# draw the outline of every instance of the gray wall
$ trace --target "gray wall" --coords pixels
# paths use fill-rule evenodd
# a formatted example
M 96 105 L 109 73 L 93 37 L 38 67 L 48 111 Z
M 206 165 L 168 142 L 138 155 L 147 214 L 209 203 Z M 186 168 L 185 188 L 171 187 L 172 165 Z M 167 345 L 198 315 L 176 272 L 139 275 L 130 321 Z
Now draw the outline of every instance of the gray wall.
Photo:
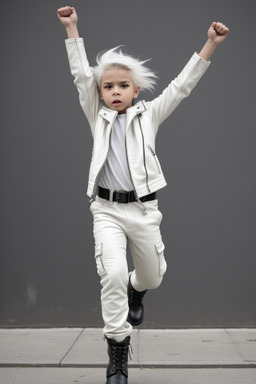
M 168 182 L 168 187 L 159 193 L 160 208 L 164 213 L 162 232 L 166 247 L 166 256 L 169 266 L 162 287 L 147 294 L 145 327 L 245 327 L 256 326 L 255 292 L 256 244 L 256 160 L 255 77 L 255 1 L 246 0 L 184 1 L 145 0 L 124 2 L 113 1 L 72 1 L 78 12 L 80 33 L 84 38 L 92 66 L 97 52 L 123 43 L 129 52 L 142 58 L 152 57 L 151 67 L 158 72 L 159 79 L 156 96 L 182 68 L 195 50 L 199 50 L 205 41 L 207 28 L 213 20 L 220 20 L 230 26 L 231 34 L 214 55 L 211 67 L 192 94 L 161 127 L 158 138 L 157 148 Z M 1 136 L 0 140 L 1 172 L 1 197 L 0 327 L 45 326 L 102 326 L 100 303 L 100 287 L 93 256 L 92 219 L 86 195 L 87 180 L 92 141 L 86 120 L 81 109 L 68 65 L 64 44 L 65 31 L 56 17 L 56 9 L 64 4 L 60 1 L 17 1 L 11 0 L 1 5 Z M 152 95 L 144 93 L 143 98 L 150 99 Z

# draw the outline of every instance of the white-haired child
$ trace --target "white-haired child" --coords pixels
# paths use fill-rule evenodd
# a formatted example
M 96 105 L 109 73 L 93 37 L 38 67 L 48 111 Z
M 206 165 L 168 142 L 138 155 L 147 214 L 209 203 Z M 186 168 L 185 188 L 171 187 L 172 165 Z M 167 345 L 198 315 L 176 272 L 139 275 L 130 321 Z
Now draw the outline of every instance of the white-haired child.
M 183 98 L 187 97 L 209 66 L 209 60 L 216 48 L 225 38 L 229 31 L 225 24 L 213 22 L 208 31 L 208 39 L 199 54 L 195 53 L 175 80 L 170 83 L 161 95 L 149 102 L 141 101 L 134 103 L 141 90 L 153 89 L 156 76 L 143 62 L 125 54 L 117 47 L 97 56 L 97 66 L 93 68 L 89 66 L 84 47 L 83 39 L 79 37 L 77 26 L 78 17 L 74 8 L 67 6 L 57 10 L 58 17 L 66 29 L 67 34 L 66 45 L 71 71 L 78 91 L 81 105 L 89 123 L 94 141 L 92 158 L 90 167 L 87 193 L 91 202 L 90 208 L 94 218 L 95 259 L 102 286 L 101 295 L 102 313 L 105 326 L 103 332 L 108 344 L 109 363 L 107 369 L 107 384 L 126 384 L 128 375 L 127 365 L 130 335 L 134 326 L 142 323 L 144 311 L 142 301 L 147 290 L 156 288 L 160 285 L 166 269 L 166 263 L 164 255 L 164 245 L 160 231 L 162 215 L 158 209 L 157 190 L 164 187 L 166 183 L 155 149 L 155 139 L 159 126 L 174 110 Z M 133 259 L 134 270 L 128 274 L 126 254 L 127 242 Z

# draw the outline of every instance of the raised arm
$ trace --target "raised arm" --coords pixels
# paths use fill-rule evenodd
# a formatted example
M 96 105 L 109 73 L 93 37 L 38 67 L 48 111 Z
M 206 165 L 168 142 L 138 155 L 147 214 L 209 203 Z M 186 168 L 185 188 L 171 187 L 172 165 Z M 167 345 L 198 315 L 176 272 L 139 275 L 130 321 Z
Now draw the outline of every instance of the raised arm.
M 217 22 L 213 22 L 210 27 L 208 31 L 208 39 L 199 54 L 199 56 L 208 61 L 214 52 L 218 45 L 222 43 L 227 36 L 229 32 L 229 30 L 223 23 Z
M 87 118 L 93 133 L 94 125 L 101 103 L 96 82 L 95 81 L 91 68 L 89 64 L 85 50 L 83 38 L 79 37 L 77 26 L 78 17 L 75 8 L 67 6 L 57 9 L 57 16 L 65 28 L 68 37 L 65 41 L 71 73 L 74 77 L 74 84 L 76 85 L 79 95 L 80 104 Z
M 59 19 L 65 28 L 66 29 L 67 37 L 70 38 L 79 38 L 79 34 L 78 32 L 77 25 L 78 17 L 74 7 L 66 6 L 67 7 L 62 7 L 57 10 L 57 15 Z
M 151 104 L 152 114 L 152 118 L 157 126 L 161 124 L 176 108 L 183 99 L 188 96 L 210 65 L 210 58 L 219 44 L 223 42 L 230 30 L 224 25 L 225 24 L 213 22 L 208 31 L 208 39 L 199 54 L 195 53 L 179 75 L 169 85 L 158 98 L 154 99 Z

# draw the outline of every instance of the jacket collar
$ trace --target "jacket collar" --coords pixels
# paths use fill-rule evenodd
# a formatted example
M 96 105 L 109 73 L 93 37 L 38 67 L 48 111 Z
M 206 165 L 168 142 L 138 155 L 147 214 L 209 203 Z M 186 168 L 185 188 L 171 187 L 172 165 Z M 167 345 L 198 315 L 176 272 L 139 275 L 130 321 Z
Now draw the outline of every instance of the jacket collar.
M 143 101 L 138 102 L 130 108 L 127 109 L 127 116 L 129 116 L 129 118 L 133 118 L 136 115 L 144 112 L 147 110 L 144 99 Z M 115 111 L 110 109 L 104 105 L 103 105 L 99 111 L 99 115 L 110 122 L 111 124 L 116 117 L 118 113 Z
M 146 111 L 147 109 L 145 105 L 145 101 L 143 100 L 138 102 L 137 103 L 127 110 L 127 114 L 132 115 L 134 115 L 142 113 Z

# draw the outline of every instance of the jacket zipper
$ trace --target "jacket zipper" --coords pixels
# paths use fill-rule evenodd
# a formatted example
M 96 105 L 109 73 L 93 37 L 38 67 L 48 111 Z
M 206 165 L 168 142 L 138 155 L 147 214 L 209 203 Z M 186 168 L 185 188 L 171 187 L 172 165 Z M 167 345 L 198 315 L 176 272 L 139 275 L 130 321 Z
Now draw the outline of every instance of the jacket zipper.
M 112 130 L 114 119 L 111 125 L 111 129 L 109 135 L 109 145 L 106 157 L 105 158 L 104 162 L 103 162 L 101 167 L 95 179 L 95 181 L 93 189 L 90 200 L 90 205 L 93 202 L 95 194 L 95 190 L 97 186 L 98 179 L 103 168 L 105 164 L 108 157 L 109 152 L 110 148 L 111 137 L 112 133 Z
M 157 159 L 156 153 L 155 152 L 149 143 L 148 147 L 153 156 L 153 157 L 155 161 L 156 166 L 158 170 L 159 175 L 160 174 L 162 173 L 160 167 L 159 163 Z
M 151 193 L 148 182 L 148 173 L 146 165 L 146 161 L 145 148 L 145 142 L 142 128 L 141 124 L 140 115 L 138 115 L 138 117 L 140 128 L 142 138 L 143 148 L 143 156 L 144 166 L 146 178 L 146 186 L 149 193 Z
M 138 201 L 138 198 L 139 200 L 138 196 L 134 183 L 131 172 L 130 167 L 128 156 L 127 147 L 127 141 L 126 132 L 125 134 L 125 146 L 126 156 L 128 168 L 130 176 L 134 190 L 135 195 Z
M 127 162 L 129 172 L 132 183 L 134 189 L 134 193 L 137 201 L 142 207 L 145 215 L 146 213 L 147 215 L 147 210 L 143 203 L 141 202 L 140 198 L 139 198 L 133 181 L 131 172 L 129 162 L 127 149 L 127 145 L 126 134 L 125 135 L 125 146 Z

